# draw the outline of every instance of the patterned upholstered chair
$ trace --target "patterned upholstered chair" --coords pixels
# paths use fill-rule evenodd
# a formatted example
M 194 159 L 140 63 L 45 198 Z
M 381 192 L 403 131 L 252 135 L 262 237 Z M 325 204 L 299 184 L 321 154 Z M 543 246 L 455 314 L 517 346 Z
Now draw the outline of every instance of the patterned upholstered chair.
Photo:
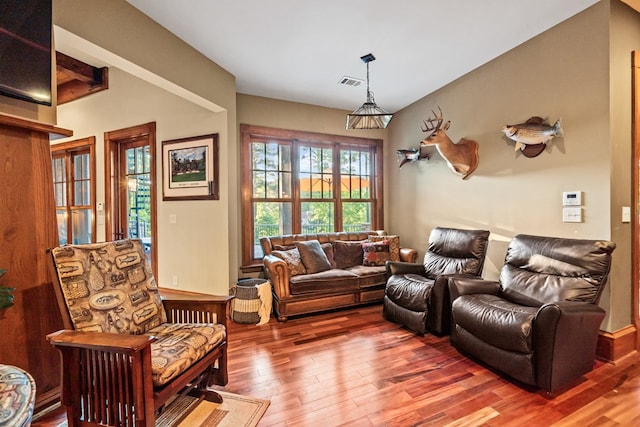
M 206 388 L 212 384 L 224 385 L 228 382 L 226 324 L 228 302 L 232 297 L 199 296 L 170 300 L 161 298 L 140 240 L 129 239 L 96 244 L 63 246 L 51 250 L 58 287 L 54 285 L 66 329 L 49 335 L 48 340 L 60 351 L 62 358 L 62 404 L 67 407 L 67 416 L 70 427 L 85 425 L 130 426 L 154 426 L 156 416 L 169 398 L 180 392 L 194 394 L 216 401 L 221 401 L 220 395 Z
M 450 330 L 450 307 L 447 281 L 449 277 L 479 277 L 482 272 L 488 244 L 489 230 L 471 230 L 437 227 L 431 231 L 427 250 L 422 264 L 389 261 L 386 265 L 388 277 L 386 286 L 383 307 L 383 315 L 386 319 L 401 324 L 419 334 L 424 334 L 427 330 L 437 335 L 447 335 Z

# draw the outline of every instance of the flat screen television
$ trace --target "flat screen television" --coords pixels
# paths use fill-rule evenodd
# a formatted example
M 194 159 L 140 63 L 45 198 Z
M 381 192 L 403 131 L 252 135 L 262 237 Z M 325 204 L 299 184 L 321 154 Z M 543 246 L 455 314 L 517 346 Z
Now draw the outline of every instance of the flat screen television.
M 51 105 L 52 97 L 52 77 L 51 72 L 52 62 L 52 0 L 0 0 L 0 94 L 44 105 Z

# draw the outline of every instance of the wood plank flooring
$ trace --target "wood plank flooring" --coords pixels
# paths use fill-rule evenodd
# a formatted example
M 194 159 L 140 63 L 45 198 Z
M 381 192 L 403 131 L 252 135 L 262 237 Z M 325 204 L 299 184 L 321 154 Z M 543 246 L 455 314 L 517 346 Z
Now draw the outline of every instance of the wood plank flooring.
M 381 305 L 365 307 L 291 319 L 283 324 L 273 319 L 264 326 L 231 324 L 229 330 L 229 383 L 223 390 L 271 400 L 271 404 L 260 423 L 259 427 L 338 426 L 604 426 L 640 426 L 640 356 L 634 355 L 615 365 L 597 361 L 595 369 L 570 389 L 552 395 L 518 385 L 462 355 L 452 348 L 447 337 L 440 338 L 429 334 L 421 337 L 383 319 Z M 63 411 L 59 410 L 34 422 L 33 427 L 49 427 L 64 419 Z

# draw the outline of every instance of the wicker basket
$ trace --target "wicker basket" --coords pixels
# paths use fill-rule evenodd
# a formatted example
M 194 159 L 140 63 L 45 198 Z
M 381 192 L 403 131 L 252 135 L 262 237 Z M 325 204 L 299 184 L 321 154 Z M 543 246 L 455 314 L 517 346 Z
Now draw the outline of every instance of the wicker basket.
M 256 324 L 260 322 L 260 318 L 259 311 L 261 303 L 258 293 L 257 286 L 268 281 L 264 279 L 242 279 L 235 285 L 235 297 L 231 303 L 231 318 L 234 322 L 242 324 Z

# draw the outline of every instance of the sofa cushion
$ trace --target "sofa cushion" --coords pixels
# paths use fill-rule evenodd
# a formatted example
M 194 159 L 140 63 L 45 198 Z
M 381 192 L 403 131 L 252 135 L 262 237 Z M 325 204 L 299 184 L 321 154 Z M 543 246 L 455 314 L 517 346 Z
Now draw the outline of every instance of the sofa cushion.
M 297 248 L 285 251 L 272 251 L 271 254 L 281 259 L 286 262 L 291 277 L 302 274 L 306 274 L 306 269 L 301 259 L 300 254 Z
M 317 273 L 331 269 L 331 265 L 325 252 L 321 246 L 318 240 L 312 240 L 308 241 L 302 241 L 296 242 L 296 247 L 298 250 L 303 263 L 307 271 L 307 274 Z
M 408 310 L 419 312 L 426 312 L 428 308 L 429 303 L 434 284 L 434 280 L 425 277 L 417 274 L 395 274 L 388 279 L 384 294 L 394 303 Z
M 334 251 L 334 258 L 336 262 L 336 268 L 341 269 L 358 265 L 362 265 L 363 257 L 362 241 L 338 241 L 333 241 Z
M 386 261 L 390 260 L 389 243 L 388 240 L 376 242 L 362 242 L 363 254 L 363 266 L 385 266 Z
M 371 235 L 368 237 L 368 241 L 372 242 L 389 241 L 389 252 L 391 261 L 400 261 L 400 239 L 398 235 Z
M 321 246 L 326 255 L 328 259 L 332 269 L 337 268 L 336 262 L 335 261 L 333 245 L 330 243 L 322 243 Z
M 296 248 L 295 244 L 289 245 L 282 245 L 274 244 L 272 248 L 272 250 L 286 251 L 289 250 L 294 249 Z
M 290 278 L 290 291 L 292 295 L 311 293 L 330 293 L 343 290 L 348 291 L 358 289 L 359 285 L 356 274 L 346 270 L 338 269 L 332 269 L 312 274 L 299 275 Z
M 455 323 L 485 343 L 499 349 L 526 354 L 533 352 L 532 324 L 539 308 L 520 305 L 506 300 L 498 296 L 486 294 L 473 294 L 459 296 L 452 304 L 452 310 Z
M 385 274 L 386 272 L 385 266 L 368 266 L 359 265 L 355 266 L 349 267 L 345 269 L 361 277 L 364 277 L 374 275 Z
M 226 339 L 226 329 L 222 324 L 198 323 L 165 323 L 149 331 L 148 334 L 158 338 L 151 345 L 152 369 L 153 386 L 162 386 L 183 372 L 219 344 Z

